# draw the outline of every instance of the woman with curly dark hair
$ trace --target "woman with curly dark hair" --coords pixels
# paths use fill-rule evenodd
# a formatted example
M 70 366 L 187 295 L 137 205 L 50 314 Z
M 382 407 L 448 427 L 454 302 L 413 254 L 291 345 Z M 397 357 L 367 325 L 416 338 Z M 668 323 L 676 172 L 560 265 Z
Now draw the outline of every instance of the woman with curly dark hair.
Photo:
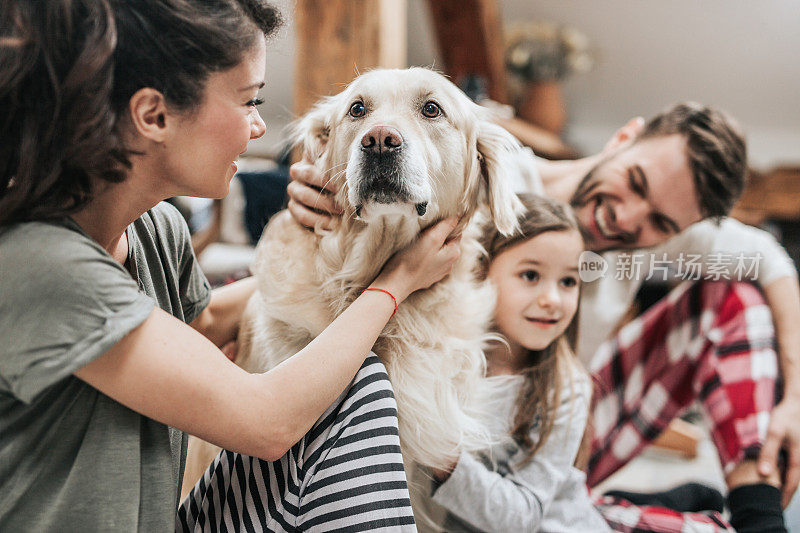
M 248 509 L 239 528 L 294 529 L 315 513 L 297 517 L 298 478 L 276 480 L 277 472 L 307 473 L 312 460 L 298 451 L 311 427 L 315 437 L 330 429 L 320 417 L 356 394 L 350 384 L 368 375 L 386 391 L 383 401 L 393 405 L 389 385 L 379 361 L 366 355 L 397 306 L 383 291 L 366 291 L 308 347 L 271 372 L 250 376 L 227 360 L 218 348 L 233 339 L 253 283 L 247 280 L 212 293 L 197 265 L 184 221 L 163 199 L 178 195 L 223 197 L 249 140 L 264 134 L 256 93 L 264 83 L 266 38 L 280 23 L 276 10 L 260 0 L 23 0 L 0 2 L 0 337 L 0 530 L 162 531 L 174 528 L 188 432 L 230 450 L 263 458 L 265 468 L 237 490 L 240 495 L 257 486 L 271 496 L 266 508 Z M 446 220 L 387 263 L 372 286 L 389 292 L 398 301 L 444 277 L 457 256 L 457 246 L 444 243 L 456 222 Z M 348 494 L 309 494 L 307 500 L 324 496 L 340 509 L 335 519 L 346 528 L 374 522 L 389 528 L 414 527 L 398 452 L 370 457 L 370 463 L 388 463 L 394 489 L 389 499 L 367 471 L 357 470 L 350 484 L 375 486 L 374 493 L 359 492 L 371 505 L 353 506 Z M 380 422 L 396 426 L 396 416 Z M 348 444 L 357 456 L 358 442 Z

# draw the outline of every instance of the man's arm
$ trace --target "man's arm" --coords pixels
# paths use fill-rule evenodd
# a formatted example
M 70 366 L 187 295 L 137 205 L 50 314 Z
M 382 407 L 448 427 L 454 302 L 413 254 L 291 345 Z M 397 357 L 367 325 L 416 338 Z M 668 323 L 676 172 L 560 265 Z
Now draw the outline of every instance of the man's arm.
M 763 288 L 766 299 L 771 309 L 776 332 L 779 357 L 784 384 L 783 399 L 773 410 L 770 420 L 767 437 L 759 459 L 759 473 L 767 477 L 776 467 L 779 450 L 784 445 L 788 451 L 788 459 L 783 485 L 782 506 L 787 506 L 800 482 L 800 427 L 797 423 L 800 418 L 800 327 L 800 286 L 796 277 L 787 276 L 776 280 Z
M 709 254 L 731 254 L 735 260 L 738 253 L 755 264 L 756 268 L 740 271 L 741 278 L 759 283 L 763 291 L 773 317 L 779 358 L 784 384 L 784 398 L 772 411 L 768 432 L 758 466 L 759 473 L 766 478 L 777 466 L 777 459 L 780 448 L 785 446 L 790 454 L 783 486 L 783 500 L 786 505 L 800 482 L 800 430 L 795 422 L 800 418 L 800 330 L 796 327 L 800 322 L 800 288 L 794 263 L 780 244 L 768 233 L 730 218 L 724 220 L 718 225 L 708 219 L 692 226 L 660 247 L 653 249 L 653 259 L 660 260 L 665 252 L 669 261 L 674 262 L 683 254 L 686 259 L 691 254 L 704 254 L 702 274 L 709 273 Z M 735 280 L 739 276 L 729 276 Z
M 788 276 L 777 279 L 763 288 L 766 299 L 770 306 L 776 331 L 778 350 L 781 355 L 781 368 L 784 385 L 784 397 L 793 396 L 800 398 L 800 327 L 800 284 L 797 277 Z

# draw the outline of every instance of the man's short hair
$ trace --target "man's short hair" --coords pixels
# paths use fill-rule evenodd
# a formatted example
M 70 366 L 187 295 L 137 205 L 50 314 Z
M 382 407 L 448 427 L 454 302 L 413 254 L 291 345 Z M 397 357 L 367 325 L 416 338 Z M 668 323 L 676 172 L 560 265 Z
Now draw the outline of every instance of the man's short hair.
M 727 215 L 741 194 L 745 185 L 747 164 L 746 159 L 746 143 L 740 128 L 730 116 L 719 110 L 689 102 L 674 105 L 649 120 L 637 140 L 676 134 L 682 135 L 687 140 L 687 156 L 694 180 L 701 212 L 705 218 L 719 218 Z

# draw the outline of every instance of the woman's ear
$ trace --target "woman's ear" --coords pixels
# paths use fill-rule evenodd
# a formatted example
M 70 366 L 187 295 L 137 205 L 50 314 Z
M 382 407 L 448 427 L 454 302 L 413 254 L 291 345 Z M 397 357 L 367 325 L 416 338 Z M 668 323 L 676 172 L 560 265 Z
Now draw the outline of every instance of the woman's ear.
M 618 129 L 609 141 L 608 141 L 603 149 L 602 153 L 607 153 L 614 151 L 622 145 L 636 138 L 642 131 L 646 122 L 643 117 L 635 117 L 627 122 L 625 125 Z
M 517 140 L 502 127 L 490 121 L 485 120 L 480 122 L 477 140 L 477 148 L 483 185 L 492 219 L 501 234 L 509 235 L 518 229 L 518 215 L 523 208 L 513 188 L 513 184 L 517 182 L 513 173 L 518 171 L 518 164 L 517 152 L 522 149 Z
M 293 140 L 295 145 L 302 145 L 306 158 L 310 161 L 315 161 L 325 152 L 338 102 L 337 96 L 331 96 L 316 103 L 309 112 L 295 122 L 291 127 Z
M 151 88 L 141 88 L 130 98 L 128 106 L 132 125 L 136 132 L 146 139 L 159 143 L 164 142 L 169 136 L 168 128 L 171 124 L 172 116 L 166 104 L 166 100 L 161 92 Z

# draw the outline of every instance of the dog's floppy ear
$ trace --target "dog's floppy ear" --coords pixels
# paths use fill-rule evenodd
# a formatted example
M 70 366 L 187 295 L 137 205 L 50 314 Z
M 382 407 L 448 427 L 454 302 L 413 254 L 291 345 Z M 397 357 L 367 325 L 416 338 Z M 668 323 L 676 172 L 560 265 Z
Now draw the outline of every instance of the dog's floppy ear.
M 518 229 L 518 214 L 524 209 L 515 192 L 513 185 L 519 181 L 515 173 L 518 169 L 518 153 L 521 147 L 516 139 L 503 128 L 487 120 L 480 121 L 477 142 L 478 156 L 480 160 L 481 176 L 484 182 L 488 203 L 493 221 L 502 235 L 510 235 Z
M 291 127 L 291 136 L 296 146 L 302 146 L 309 159 L 313 161 L 317 159 L 325 152 L 336 110 L 338 101 L 337 96 L 331 96 L 323 99 L 316 103 L 309 112 L 294 122 Z

